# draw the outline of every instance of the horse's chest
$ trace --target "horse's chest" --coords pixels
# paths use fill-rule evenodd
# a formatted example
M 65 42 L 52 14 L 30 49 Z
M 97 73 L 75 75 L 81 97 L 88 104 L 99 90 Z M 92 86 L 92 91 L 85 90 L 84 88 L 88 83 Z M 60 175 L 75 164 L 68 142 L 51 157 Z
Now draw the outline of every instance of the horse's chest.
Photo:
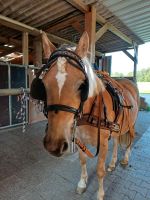
M 97 141 L 96 132 L 97 128 L 90 126 L 80 126 L 82 127 L 78 127 L 77 133 L 77 137 L 80 138 L 83 143 L 89 144 L 93 146 L 95 146 Z

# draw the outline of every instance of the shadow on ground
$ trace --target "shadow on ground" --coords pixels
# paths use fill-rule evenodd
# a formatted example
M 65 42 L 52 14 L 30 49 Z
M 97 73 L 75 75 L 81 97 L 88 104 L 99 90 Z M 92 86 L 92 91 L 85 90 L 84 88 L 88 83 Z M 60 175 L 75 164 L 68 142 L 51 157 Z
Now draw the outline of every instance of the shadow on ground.
M 80 167 L 77 154 L 64 158 L 58 159 L 51 156 L 44 150 L 42 142 L 43 139 L 46 122 L 41 122 L 26 127 L 26 133 L 22 133 L 22 128 L 16 128 L 9 130 L 0 131 L 0 200 L 79 200 L 89 200 L 96 199 L 96 192 L 98 187 L 96 173 L 96 159 L 88 159 L 89 182 L 87 192 L 80 196 L 75 193 L 76 184 L 79 180 L 80 174 Z M 150 112 L 141 111 L 139 114 L 136 126 L 136 142 L 133 149 L 132 157 L 130 166 L 123 171 L 119 164 L 114 172 L 106 176 L 104 185 L 106 193 L 105 200 L 149 200 L 150 194 L 148 191 L 150 191 L 150 173 L 146 172 L 146 166 L 149 170 L 150 163 L 145 161 L 150 156 L 150 152 L 148 152 L 140 163 L 141 155 L 140 149 L 147 152 L 146 146 L 141 147 L 141 145 L 147 142 L 146 138 L 142 144 L 141 144 L 139 140 L 148 129 L 150 125 Z M 107 165 L 110 158 L 110 153 L 112 149 L 110 143 L 109 154 L 107 161 Z M 139 188 L 143 180 L 144 185 L 142 190 Z M 149 176 L 149 178 L 145 177 Z

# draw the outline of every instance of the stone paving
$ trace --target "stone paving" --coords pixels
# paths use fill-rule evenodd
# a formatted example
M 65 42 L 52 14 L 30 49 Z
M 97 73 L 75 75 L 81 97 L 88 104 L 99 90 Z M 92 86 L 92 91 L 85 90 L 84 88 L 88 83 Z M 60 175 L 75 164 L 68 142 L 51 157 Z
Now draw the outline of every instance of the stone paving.
M 75 193 L 76 186 L 80 176 L 80 167 L 77 154 L 59 159 L 51 156 L 45 151 L 42 144 L 43 132 L 45 125 L 45 121 L 28 127 L 26 133 L 21 133 L 21 128 L 17 128 L 9 131 L 1 131 L 0 134 L 0 200 L 96 200 L 96 193 L 98 186 L 96 171 L 96 159 L 88 159 L 88 167 L 89 181 L 87 190 L 82 196 Z M 136 142 L 132 150 L 129 166 L 123 169 L 118 162 L 116 169 L 111 173 L 107 173 L 104 184 L 105 194 L 106 194 L 104 200 L 150 200 L 150 113 L 140 112 L 136 126 L 138 133 Z M 108 157 L 106 164 L 107 165 L 110 158 L 112 146 L 110 141 Z M 121 158 L 122 149 L 120 149 L 119 157 Z

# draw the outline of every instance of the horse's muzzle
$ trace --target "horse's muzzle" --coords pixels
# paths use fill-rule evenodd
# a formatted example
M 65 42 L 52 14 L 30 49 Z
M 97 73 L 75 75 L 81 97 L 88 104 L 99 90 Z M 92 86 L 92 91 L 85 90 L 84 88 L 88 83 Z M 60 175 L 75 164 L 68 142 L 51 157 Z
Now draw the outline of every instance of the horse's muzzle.
M 54 156 L 59 157 L 61 157 L 68 149 L 68 142 L 66 140 L 62 140 L 58 142 L 57 143 L 49 140 L 48 141 L 46 135 L 43 140 L 43 143 L 45 148 L 48 152 Z

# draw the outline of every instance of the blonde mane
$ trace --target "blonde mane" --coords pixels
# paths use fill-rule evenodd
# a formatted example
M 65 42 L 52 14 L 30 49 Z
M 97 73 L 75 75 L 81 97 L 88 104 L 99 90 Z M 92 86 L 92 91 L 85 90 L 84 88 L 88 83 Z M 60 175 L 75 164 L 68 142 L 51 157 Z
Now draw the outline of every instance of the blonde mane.
M 97 79 L 97 76 L 93 70 L 93 69 L 90 63 L 88 58 L 87 57 L 83 57 L 85 58 L 82 58 L 82 60 L 85 66 L 85 70 L 87 74 L 89 81 L 89 92 L 88 97 L 91 97 L 95 95 L 98 95 L 100 91 L 101 91 L 105 90 L 104 86 L 102 82 L 98 77 Z M 62 48 L 66 48 L 68 50 L 75 51 L 76 49 L 77 48 L 73 46 L 69 46 L 65 44 L 64 44 L 60 46 L 60 50 Z
M 99 94 L 99 92 L 105 90 L 104 86 L 102 82 L 98 77 L 97 79 L 97 75 L 94 72 L 92 67 L 87 57 L 86 57 L 82 59 L 83 63 L 84 63 L 86 72 L 89 80 L 89 93 L 88 97 L 91 97 L 95 95 Z

